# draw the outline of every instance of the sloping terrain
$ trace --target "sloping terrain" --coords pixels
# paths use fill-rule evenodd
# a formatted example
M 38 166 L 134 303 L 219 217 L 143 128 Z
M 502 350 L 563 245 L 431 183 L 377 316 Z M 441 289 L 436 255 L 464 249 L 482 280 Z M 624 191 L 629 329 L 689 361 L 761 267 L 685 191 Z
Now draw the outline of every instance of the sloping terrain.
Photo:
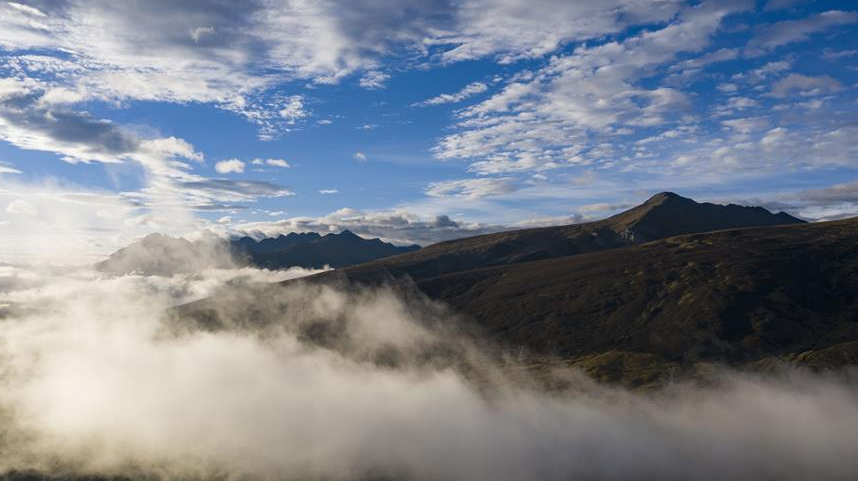
M 638 246 L 564 258 L 475 270 L 418 280 L 415 284 L 432 299 L 443 301 L 476 320 L 493 338 L 543 354 L 572 357 L 615 351 L 644 353 L 679 362 L 716 361 L 745 363 L 770 357 L 821 349 L 858 340 L 858 218 L 828 223 L 735 230 L 675 237 Z
M 536 371 L 573 364 L 598 379 L 636 385 L 661 382 L 676 372 L 714 363 L 738 366 L 767 366 L 783 360 L 821 368 L 851 364 L 858 353 L 858 219 L 810 224 L 755 208 L 701 204 L 666 193 L 637 208 L 598 223 L 511 232 L 447 242 L 418 251 L 289 282 L 349 286 L 388 284 L 406 292 L 410 288 L 453 309 L 465 332 L 478 336 L 500 354 L 517 356 Z M 249 313 L 232 310 L 229 294 L 215 301 L 205 300 L 183 307 L 182 314 L 200 319 L 210 326 L 248 325 L 277 315 L 276 308 Z M 789 224 L 681 235 L 639 244 L 642 238 L 663 233 L 752 221 Z M 260 292 L 267 299 L 278 299 L 277 288 L 272 286 Z M 542 252 L 551 258 L 527 261 L 527 253 Z M 592 239 L 620 239 L 614 244 L 595 244 Z
M 475 323 L 478 332 L 501 349 L 533 361 L 535 371 L 560 362 L 584 368 L 596 378 L 638 385 L 665 379 L 675 371 L 710 363 L 760 368 L 785 361 L 817 368 L 840 367 L 858 362 L 858 218 L 834 222 L 731 230 L 673 237 L 645 244 L 585 254 L 455 272 L 438 276 L 397 276 L 396 271 L 372 269 L 365 265 L 315 276 L 296 282 L 344 282 L 370 284 L 410 281 L 429 298 L 443 302 Z
M 484 267 L 547 259 L 617 248 L 678 235 L 734 228 L 804 223 L 800 220 L 785 213 L 772 214 L 763 208 L 732 205 L 724 206 L 706 203 L 699 203 L 672 193 L 659 193 L 639 206 L 606 219 L 589 223 L 509 231 L 437 243 L 410 254 L 393 257 L 354 267 L 350 272 L 366 274 L 375 273 L 388 273 L 394 276 L 407 275 L 415 279 L 432 277 L 448 273 Z

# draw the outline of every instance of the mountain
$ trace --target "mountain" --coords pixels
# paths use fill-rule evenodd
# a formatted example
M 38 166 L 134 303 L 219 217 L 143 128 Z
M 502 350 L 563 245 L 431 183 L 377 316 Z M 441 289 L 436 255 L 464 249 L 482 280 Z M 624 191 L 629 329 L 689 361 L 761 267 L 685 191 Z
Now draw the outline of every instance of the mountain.
M 185 239 L 154 233 L 119 250 L 94 266 L 99 271 L 115 275 L 133 274 L 148 275 L 172 275 L 178 273 L 193 273 L 208 268 L 225 268 L 234 267 L 242 261 L 236 256 L 228 242 L 218 239 L 207 239 L 191 242 Z
M 730 204 L 725 206 L 707 203 L 699 203 L 673 193 L 665 192 L 654 196 L 639 206 L 603 220 L 587 223 L 509 231 L 441 242 L 409 254 L 380 260 L 353 268 L 352 272 L 366 275 L 372 272 L 388 274 L 395 276 L 407 275 L 414 279 L 418 279 L 478 268 L 561 257 L 618 248 L 678 235 L 744 227 L 801 224 L 805 222 L 782 212 L 775 215 L 760 207 L 747 207 Z
M 419 263 L 412 281 L 405 275 L 413 265 L 402 256 L 387 264 L 400 267 L 379 270 L 377 262 L 313 276 L 299 282 L 343 282 L 364 284 L 413 282 L 413 286 L 432 300 L 440 301 L 474 324 L 481 337 L 512 353 L 524 354 L 536 377 L 559 367 L 578 366 L 598 379 L 634 386 L 661 385 L 676 374 L 694 376 L 715 363 L 757 370 L 792 362 L 819 369 L 858 364 L 858 218 L 834 222 L 737 229 L 671 237 L 643 244 L 536 261 L 511 263 L 428 276 Z
M 207 268 L 225 268 L 248 266 L 276 269 L 292 267 L 321 268 L 325 266 L 342 267 L 418 250 L 418 245 L 400 247 L 375 239 L 365 239 L 345 229 L 341 234 L 293 233 L 257 241 L 247 236 L 229 241 L 213 237 L 194 241 L 157 234 L 151 234 L 119 250 L 94 266 L 97 270 L 112 274 L 168 275 L 198 272 Z
M 332 267 L 339 268 L 419 250 L 420 246 L 415 245 L 399 247 L 376 238 L 372 239 L 365 239 L 345 229 L 341 234 L 327 234 L 323 236 L 316 234 L 292 234 L 274 239 L 265 239 L 253 246 L 243 238 L 236 241 L 249 255 L 253 265 L 264 268 L 275 269 L 296 266 L 311 268 L 321 268 L 327 265 Z
M 850 343 L 858 343 L 858 218 L 834 222 L 722 231 L 673 237 L 637 246 L 542 261 L 485 268 L 418 280 L 416 286 L 432 299 L 440 300 L 475 319 L 490 335 L 535 352 L 569 358 L 613 351 L 643 353 L 674 362 L 720 361 L 742 363 Z
M 319 233 L 310 232 L 308 233 L 289 233 L 287 236 L 282 234 L 277 237 L 269 238 L 265 238 L 257 242 L 256 240 L 250 237 L 246 236 L 233 241 L 234 246 L 242 250 L 252 253 L 267 253 L 276 252 L 293 246 L 300 243 L 316 240 L 322 237 Z
M 574 364 L 600 379 L 638 386 L 657 384 L 675 373 L 691 372 L 715 362 L 741 366 L 760 366 L 785 361 L 821 366 L 834 366 L 858 361 L 858 220 L 810 224 L 785 214 L 772 214 L 761 208 L 700 203 L 665 192 L 632 209 L 602 221 L 585 224 L 514 231 L 443 242 L 415 252 L 323 273 L 285 284 L 392 285 L 406 294 L 411 289 L 451 308 L 466 331 L 495 346 L 496 350 L 522 356 L 537 375 Z M 289 308 L 286 300 L 266 309 L 244 312 L 238 293 L 185 305 L 178 315 L 201 321 L 210 328 L 253 325 L 278 316 L 276 310 Z M 264 290 L 265 299 L 278 299 L 276 287 Z
M 662 192 L 652 197 L 641 205 L 607 219 L 610 229 L 635 243 L 639 243 L 679 235 L 737 228 L 793 224 L 805 222 L 784 212 L 773 214 L 761 207 L 740 206 L 735 204 L 721 205 L 709 203 L 699 203 L 671 192 Z

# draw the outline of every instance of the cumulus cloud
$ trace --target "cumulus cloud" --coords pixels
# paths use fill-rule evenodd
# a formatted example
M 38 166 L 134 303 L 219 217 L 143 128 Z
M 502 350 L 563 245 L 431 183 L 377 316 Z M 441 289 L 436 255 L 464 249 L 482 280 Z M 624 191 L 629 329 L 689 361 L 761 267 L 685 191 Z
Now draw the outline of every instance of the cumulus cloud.
M 243 173 L 245 168 L 245 164 L 243 161 L 236 159 L 227 160 L 216 162 L 215 166 L 215 170 L 219 173 L 225 174 L 230 173 Z
M 304 101 L 302 96 L 298 95 L 294 95 L 289 97 L 283 108 L 279 110 L 280 116 L 286 119 L 287 123 L 291 124 L 295 124 L 297 120 L 307 117 L 310 114 L 304 108 Z
M 416 295 L 389 289 L 359 291 L 312 285 L 272 286 L 259 284 L 289 278 L 290 274 L 255 271 L 211 271 L 190 276 L 105 278 L 86 272 L 44 272 L 0 266 L 3 354 L 0 402 L 4 414 L 2 470 L 34 470 L 62 476 L 156 476 L 170 478 L 318 479 L 351 480 L 375 477 L 422 480 L 619 479 L 709 480 L 728 479 L 846 479 L 858 468 L 853 449 L 858 439 L 858 395 L 854 379 L 796 373 L 768 377 L 727 374 L 702 387 L 682 384 L 651 396 L 593 384 L 576 372 L 564 368 L 553 374 L 573 387 L 547 394 L 516 374 L 515 362 L 490 357 L 456 327 L 463 320 Z M 178 303 L 210 295 L 226 297 L 231 305 L 214 303 L 209 327 L 167 309 Z M 254 324 L 243 323 L 241 313 L 253 306 Z
M 45 95 L 45 87 L 31 80 L 12 78 L 4 78 L 0 84 L 0 137 L 21 149 L 50 151 L 62 154 L 64 159 L 70 162 L 119 162 L 124 157 L 137 151 L 140 147 L 140 139 L 116 125 L 106 120 L 93 118 L 90 114 L 75 111 L 38 101 Z
M 354 153 L 353 158 L 358 161 L 360 162 L 364 162 L 367 160 L 367 156 L 362 152 L 359 151 Z

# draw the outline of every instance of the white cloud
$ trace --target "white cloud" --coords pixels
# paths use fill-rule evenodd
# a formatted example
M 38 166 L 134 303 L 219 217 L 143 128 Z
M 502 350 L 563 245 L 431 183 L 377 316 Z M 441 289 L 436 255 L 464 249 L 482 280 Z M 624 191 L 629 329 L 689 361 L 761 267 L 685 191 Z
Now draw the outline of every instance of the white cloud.
M 234 173 L 243 173 L 245 168 L 245 164 L 243 161 L 236 159 L 227 160 L 216 162 L 215 166 L 215 170 L 219 173 L 223 174 Z
M 384 87 L 386 82 L 390 77 L 390 75 L 382 72 L 376 71 L 369 71 L 361 77 L 359 84 L 362 88 L 371 89 L 379 89 Z
M 283 108 L 279 110 L 279 115 L 287 120 L 287 123 L 291 125 L 296 123 L 296 121 L 308 116 L 310 114 L 304 108 L 304 100 L 302 96 L 298 95 L 294 95 L 289 97 Z
M 264 161 L 261 159 L 254 159 L 253 164 L 256 165 L 266 164 L 266 165 L 278 167 L 283 168 L 289 168 L 290 164 L 286 160 L 282 159 L 268 158 L 270 159 L 264 159 Z
M 200 39 L 206 35 L 210 35 L 215 33 L 215 29 L 210 26 L 208 27 L 198 27 L 190 30 L 190 36 L 194 41 L 195 43 L 199 43 Z
M 367 160 L 367 156 L 362 152 L 358 151 L 353 156 L 354 159 L 360 162 L 364 162 Z
M 456 132 L 443 137 L 433 151 L 441 160 L 462 159 L 471 161 L 471 170 L 482 173 L 497 173 L 551 169 L 563 166 L 585 166 L 597 163 L 610 164 L 623 155 L 620 150 L 626 147 L 611 139 L 642 129 L 672 128 L 690 104 L 688 96 L 678 89 L 666 87 L 645 88 L 640 80 L 675 60 L 680 53 L 695 53 L 708 46 L 711 36 L 720 27 L 722 18 L 750 6 L 743 2 L 711 2 L 683 9 L 676 21 L 656 30 L 648 30 L 620 41 L 610 41 L 601 45 L 577 47 L 571 54 L 552 57 L 548 65 L 527 78 L 511 82 L 492 97 L 462 111 Z
M 604 2 L 570 2 L 562 0 L 535 0 L 525 9 L 518 2 L 471 0 L 456 3 L 403 0 L 393 5 L 370 0 L 351 2 L 308 2 L 301 0 L 214 5 L 209 2 L 177 2 L 170 0 L 128 0 L 120 10 L 109 0 L 65 0 L 39 3 L 39 8 L 15 2 L 0 3 L 0 45 L 10 54 L 8 60 L 22 66 L 24 75 L 36 75 L 38 70 L 62 63 L 66 65 L 55 78 L 56 85 L 78 93 L 84 100 L 190 102 L 211 103 L 234 112 L 259 126 L 262 139 L 272 139 L 309 116 L 301 96 L 276 94 L 275 87 L 306 80 L 318 84 L 335 83 L 352 74 L 360 74 L 360 84 L 366 88 L 381 88 L 390 75 L 379 67 L 386 58 L 401 59 L 406 66 L 430 60 L 430 51 L 439 52 L 437 59 L 447 62 L 491 56 L 503 62 L 518 58 L 542 56 L 571 41 L 582 41 L 622 31 L 632 25 L 660 23 L 672 19 L 681 5 L 681 1 L 608 0 Z
M 727 120 L 722 121 L 723 124 L 742 134 L 746 134 L 763 130 L 769 126 L 769 120 L 764 117 L 750 117 L 748 118 L 743 118 Z
M 649 24 L 667 21 L 675 15 L 682 2 L 668 1 L 645 2 L 622 0 L 607 0 L 599 2 L 574 2 L 563 0 L 535 0 L 526 4 L 510 1 L 485 2 L 477 0 L 463 1 L 457 16 L 457 30 L 438 37 L 434 42 L 453 46 L 442 53 L 442 60 L 449 62 L 492 56 L 504 64 L 518 59 L 537 57 L 552 52 L 565 43 L 601 37 L 622 31 L 632 24 Z
M 858 13 L 832 10 L 814 15 L 805 19 L 779 22 L 760 28 L 758 33 L 748 43 L 745 48 L 745 54 L 749 56 L 758 56 L 783 45 L 807 40 L 812 34 L 824 31 L 834 27 L 853 24 L 858 20 Z
M 6 209 L 6 213 L 25 215 L 29 216 L 34 217 L 38 215 L 38 211 L 37 207 L 33 204 L 29 202 L 24 200 L 19 199 L 13 201 L 9 203 Z
M 318 191 L 321 194 L 325 195 L 336 194 L 340 192 L 336 189 L 322 189 Z
M 31 6 L 9 1 L 11 2 L 7 2 L 8 6 L 18 11 L 30 16 L 42 18 L 46 17 L 46 14 L 36 8 Z
M 459 197 L 467 199 L 478 199 L 489 196 L 494 196 L 506 194 L 513 192 L 517 189 L 513 179 L 509 177 L 504 177 L 500 178 L 489 178 L 467 179 L 437 182 L 429 184 L 425 191 L 427 195 L 434 197 Z
M 9 166 L 1 162 L 0 163 L 0 175 L 5 174 L 19 174 L 22 172 L 21 171 L 15 168 Z
M 414 104 L 414 106 L 420 106 L 422 107 L 439 105 L 449 103 L 456 103 L 488 90 L 488 86 L 484 83 L 480 82 L 473 82 L 457 92 L 450 94 L 441 94 L 435 97 Z
M 504 226 L 458 220 L 454 220 L 446 215 L 422 216 L 410 211 L 399 209 L 384 211 L 364 211 L 348 208 L 344 208 L 320 217 L 295 217 L 269 222 L 246 222 L 232 225 L 229 231 L 238 235 L 250 235 L 256 238 L 274 236 L 289 232 L 338 232 L 348 229 L 363 237 L 378 237 L 385 241 L 400 245 L 420 244 L 425 245 L 449 239 L 500 231 L 509 228 Z
M 842 85 L 834 79 L 826 75 L 813 77 L 793 73 L 774 83 L 771 90 L 771 96 L 779 98 L 785 98 L 793 95 L 808 96 L 820 95 L 833 93 L 842 89 Z

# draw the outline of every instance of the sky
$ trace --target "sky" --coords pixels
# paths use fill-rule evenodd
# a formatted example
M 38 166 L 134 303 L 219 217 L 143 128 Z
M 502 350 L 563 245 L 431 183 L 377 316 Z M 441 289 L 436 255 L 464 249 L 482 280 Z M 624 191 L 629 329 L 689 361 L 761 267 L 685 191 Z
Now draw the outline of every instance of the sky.
M 0 262 L 90 262 L 151 231 L 177 235 L 273 235 L 293 231 L 337 232 L 343 229 L 401 244 L 423 244 L 502 229 L 587 221 L 605 217 L 667 189 L 698 200 L 760 205 L 815 221 L 858 215 L 858 5 L 855 1 L 733 0 L 691 2 L 667 0 L 404 0 L 400 1 L 220 0 L 22 0 L 0 3 Z

